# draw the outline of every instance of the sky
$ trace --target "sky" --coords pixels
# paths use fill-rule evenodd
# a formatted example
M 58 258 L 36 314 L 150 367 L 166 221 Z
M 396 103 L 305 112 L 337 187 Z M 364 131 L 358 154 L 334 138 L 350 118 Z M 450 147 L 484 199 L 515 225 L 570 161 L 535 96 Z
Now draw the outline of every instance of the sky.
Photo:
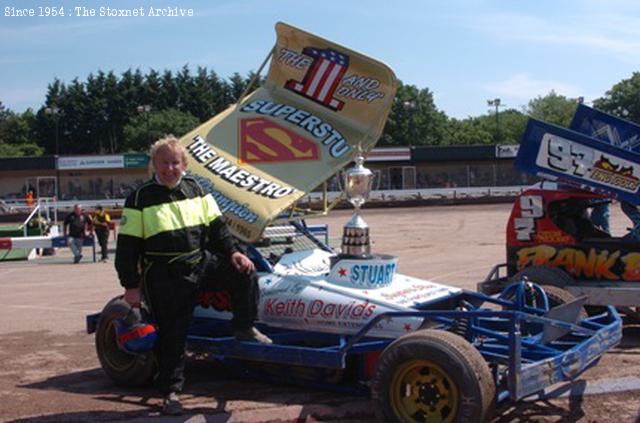
M 195 70 L 198 66 L 205 67 L 223 77 L 257 70 L 275 42 L 274 24 L 283 21 L 385 62 L 403 83 L 429 89 L 433 93 L 436 106 L 449 116 L 462 119 L 494 112 L 487 104 L 488 99 L 500 98 L 503 107 L 521 110 L 531 99 L 548 94 L 551 90 L 568 97 L 583 97 L 588 104 L 640 69 L 640 2 L 633 0 L 377 0 L 161 0 L 42 1 L 20 0 L 0 0 L 0 102 L 12 111 L 21 112 L 29 108 L 37 109 L 44 104 L 47 87 L 55 78 L 69 84 L 75 77 L 84 82 L 90 73 L 113 70 L 118 76 L 128 69 L 177 71 L 186 65 Z M 181 17 L 148 17 L 149 7 L 192 9 L 194 15 Z M 108 9 L 143 9 L 145 17 L 98 16 Z M 46 13 L 46 5 L 63 9 L 65 16 L 37 16 Z M 33 9 L 35 16 L 12 16 L 25 9 Z M 96 16 L 78 16 L 78 11 L 95 10 Z

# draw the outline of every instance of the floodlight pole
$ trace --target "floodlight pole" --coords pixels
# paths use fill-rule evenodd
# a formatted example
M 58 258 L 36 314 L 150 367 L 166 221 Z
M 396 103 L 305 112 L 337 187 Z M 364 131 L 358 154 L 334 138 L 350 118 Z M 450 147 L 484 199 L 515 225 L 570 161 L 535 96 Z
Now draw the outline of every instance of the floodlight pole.
M 495 141 L 496 145 L 500 143 L 500 136 L 499 115 L 499 108 L 501 104 L 501 100 L 500 98 L 497 98 L 493 99 L 487 100 L 487 105 L 490 106 L 494 106 L 495 108 L 496 126 L 496 130 Z

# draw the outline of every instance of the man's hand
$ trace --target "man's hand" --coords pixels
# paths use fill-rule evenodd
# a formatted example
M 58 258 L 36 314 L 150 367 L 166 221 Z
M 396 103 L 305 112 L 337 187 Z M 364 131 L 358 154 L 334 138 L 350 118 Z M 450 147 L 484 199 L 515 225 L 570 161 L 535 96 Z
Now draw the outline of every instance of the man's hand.
M 141 299 L 141 295 L 140 288 L 127 288 L 129 289 L 125 289 L 125 291 L 123 299 L 132 307 L 140 307 Z
M 245 255 L 240 252 L 235 251 L 231 256 L 231 261 L 234 267 L 241 273 L 250 273 L 256 269 L 252 261 Z

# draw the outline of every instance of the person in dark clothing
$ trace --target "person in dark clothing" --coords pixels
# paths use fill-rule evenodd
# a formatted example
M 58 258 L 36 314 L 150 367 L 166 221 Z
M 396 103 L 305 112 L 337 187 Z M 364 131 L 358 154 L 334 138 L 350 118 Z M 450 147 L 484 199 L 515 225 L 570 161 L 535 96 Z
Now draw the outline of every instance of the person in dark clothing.
M 247 307 L 234 312 L 235 336 L 241 340 L 270 343 L 270 339 L 258 331 L 253 325 L 256 315 L 258 290 L 257 290 L 254 264 L 242 251 L 238 241 L 230 234 L 219 209 L 211 194 L 205 192 L 194 179 L 185 175 L 187 160 L 186 150 L 175 137 L 169 136 L 155 142 L 151 148 L 150 166 L 153 173 L 152 179 L 140 186 L 126 199 L 117 242 L 115 265 L 121 285 L 125 288 L 124 300 L 132 306 L 139 306 L 141 299 L 141 285 L 158 327 L 158 338 L 156 349 L 159 365 L 159 373 L 156 379 L 157 388 L 164 397 L 163 410 L 165 414 L 179 415 L 183 411 L 178 395 L 182 390 L 184 382 L 185 347 L 188 328 L 197 297 L 199 277 L 206 251 L 234 272 L 233 275 L 244 275 L 241 279 L 253 287 L 240 291 L 246 298 Z M 207 264 L 208 273 L 214 268 Z
M 101 261 L 104 262 L 108 261 L 108 247 L 109 227 L 111 220 L 110 214 L 104 210 L 102 206 L 98 205 L 96 208 L 96 211 L 93 217 L 93 222 L 94 228 L 98 242 L 101 248 Z
M 207 255 L 206 261 L 204 262 L 199 284 L 201 291 L 210 291 L 228 290 L 231 295 L 231 308 L 233 312 L 232 326 L 236 331 L 236 337 L 242 340 L 252 340 L 256 335 L 251 330 L 243 332 L 242 328 L 251 328 L 257 317 L 257 307 L 259 296 L 257 272 L 241 272 L 233 266 L 223 254 L 215 254 L 211 256 Z
M 88 237 L 91 231 L 91 218 L 83 212 L 80 205 L 76 204 L 74 207 L 74 211 L 65 218 L 64 223 L 64 234 L 67 239 L 67 243 L 73 254 L 75 264 L 79 263 L 82 258 L 82 248 L 85 237 Z

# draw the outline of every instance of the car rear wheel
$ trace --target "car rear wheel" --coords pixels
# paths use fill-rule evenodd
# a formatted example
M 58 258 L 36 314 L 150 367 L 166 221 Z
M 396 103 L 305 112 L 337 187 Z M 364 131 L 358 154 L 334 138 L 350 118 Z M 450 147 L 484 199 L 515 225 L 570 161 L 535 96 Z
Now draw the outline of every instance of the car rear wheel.
M 157 361 L 153 352 L 141 354 L 129 354 L 118 347 L 114 320 L 125 317 L 130 312 L 130 306 L 120 297 L 116 297 L 105 306 L 101 314 L 95 337 L 95 342 L 98 358 L 105 373 L 118 385 L 134 387 L 150 384 L 157 370 Z
M 552 285 L 563 289 L 566 285 L 574 283 L 574 279 L 569 275 L 560 269 L 544 266 L 535 267 L 531 266 L 523 269 L 511 278 L 515 282 L 519 282 L 524 276 L 530 281 L 542 285 Z
M 480 422 L 486 419 L 494 401 L 495 393 L 495 385 L 489 367 L 476 348 L 461 337 L 453 333 L 437 330 L 421 330 L 402 337 L 390 344 L 381 355 L 372 384 L 372 396 L 379 421 L 392 422 Z
M 549 308 L 553 308 L 557 306 L 565 304 L 575 300 L 575 296 L 563 288 L 574 282 L 573 278 L 563 271 L 556 268 L 542 266 L 540 267 L 527 267 L 516 274 L 512 279 L 515 282 L 519 282 L 524 276 L 529 281 L 540 285 L 546 293 L 549 303 Z M 583 319 L 589 316 L 584 306 L 579 315 L 579 319 Z
M 541 285 L 547 296 L 549 303 L 549 307 L 552 308 L 565 304 L 569 303 L 575 300 L 575 296 L 569 292 L 563 289 L 556 286 L 550 285 Z M 589 316 L 583 306 L 579 314 L 579 318 L 580 320 Z

